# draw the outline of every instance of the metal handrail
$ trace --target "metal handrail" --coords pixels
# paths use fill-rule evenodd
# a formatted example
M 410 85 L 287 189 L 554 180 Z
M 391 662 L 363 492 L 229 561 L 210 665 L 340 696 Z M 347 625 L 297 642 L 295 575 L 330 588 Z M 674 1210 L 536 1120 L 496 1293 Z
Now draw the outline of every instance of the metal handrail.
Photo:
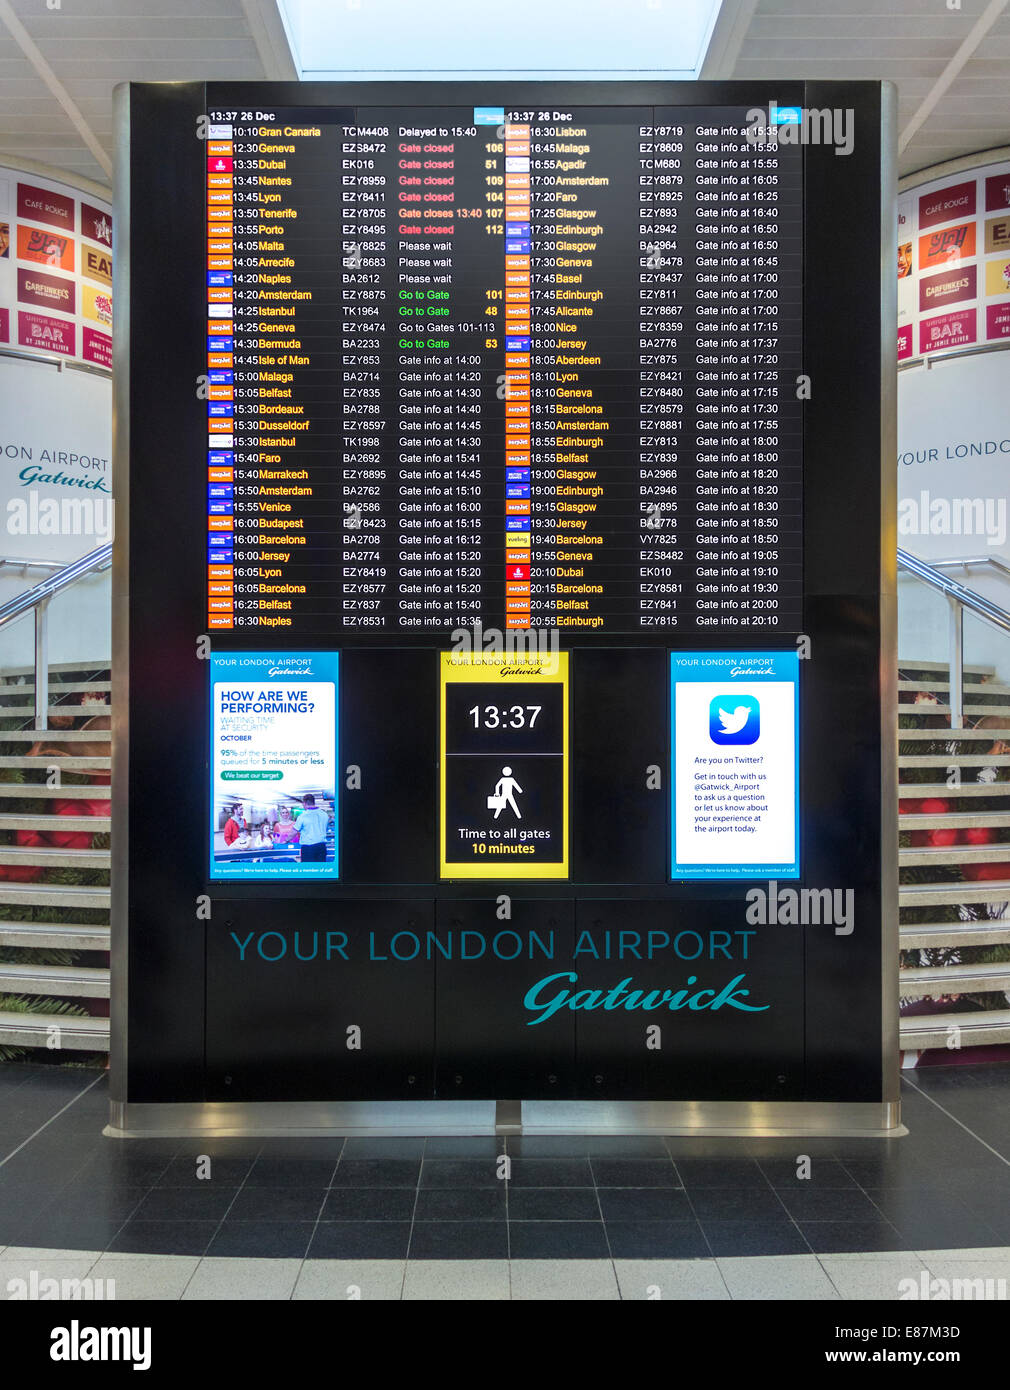
M 929 370 L 940 363 L 961 357 L 985 354 L 993 352 L 1010 350 L 1010 343 L 1000 342 L 992 342 L 984 345 L 946 351 L 940 351 L 905 359 L 897 364 L 898 373 L 916 367 L 921 367 Z
M 48 605 L 55 595 L 88 575 L 106 570 L 112 564 L 112 546 L 110 542 L 94 549 L 0 606 L 0 628 L 29 611 L 34 611 L 35 634 L 34 655 L 34 728 L 46 729 L 49 695 L 48 623 Z
M 963 636 L 963 616 L 966 609 L 1003 632 L 1010 633 L 1010 612 L 981 595 L 943 574 L 938 566 L 929 564 L 898 548 L 898 568 L 945 595 L 950 606 L 949 631 L 949 669 L 951 729 L 963 729 L 964 679 Z M 990 557 L 984 557 L 1000 569 L 1007 569 L 1002 563 Z M 957 562 L 939 562 L 944 564 Z
M 9 569 L 15 569 L 23 571 L 30 569 L 42 569 L 52 572 L 58 571 L 63 567 L 62 562 L 56 561 L 39 560 L 26 558 L 0 558 L 0 572 Z
M 19 350 L 3 344 L 0 348 L 0 357 L 7 357 L 56 367 L 59 372 L 69 369 L 79 371 L 109 379 L 111 379 L 111 369 L 95 364 L 69 359 L 61 355 Z
M 935 559 L 930 562 L 935 569 L 954 568 L 965 568 L 985 566 L 989 566 L 1010 577 L 1010 567 L 998 559 L 989 555 L 962 558 L 942 559 Z
M 57 573 L 42 580 L 34 586 L 0 606 L 0 626 L 52 597 L 58 592 L 76 582 L 88 574 L 106 569 L 112 563 L 112 544 L 108 543 L 95 549 L 60 569 Z

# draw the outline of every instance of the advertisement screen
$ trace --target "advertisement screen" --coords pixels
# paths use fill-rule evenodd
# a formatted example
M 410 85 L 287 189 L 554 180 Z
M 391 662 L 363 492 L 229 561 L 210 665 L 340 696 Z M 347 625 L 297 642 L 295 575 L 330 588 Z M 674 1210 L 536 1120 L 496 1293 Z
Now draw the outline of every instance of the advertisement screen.
M 798 849 L 798 704 L 799 659 L 795 652 L 679 652 L 671 654 L 671 703 L 673 766 L 673 878 L 797 878 L 800 872 Z
M 335 788 L 338 729 L 338 653 L 215 654 L 211 659 L 212 751 L 213 761 L 210 877 L 214 879 L 337 878 L 339 862 Z
M 1010 162 L 991 162 L 945 177 L 912 184 L 899 195 L 897 210 L 899 362 L 1007 340 L 1010 330 Z
M 556 653 L 553 658 L 483 651 L 441 655 L 442 745 L 441 784 L 442 877 L 565 878 L 568 871 L 568 653 Z
M 111 206 L 84 201 L 80 190 L 68 184 L 0 165 L 0 342 L 48 359 L 54 356 L 111 368 L 113 221 Z

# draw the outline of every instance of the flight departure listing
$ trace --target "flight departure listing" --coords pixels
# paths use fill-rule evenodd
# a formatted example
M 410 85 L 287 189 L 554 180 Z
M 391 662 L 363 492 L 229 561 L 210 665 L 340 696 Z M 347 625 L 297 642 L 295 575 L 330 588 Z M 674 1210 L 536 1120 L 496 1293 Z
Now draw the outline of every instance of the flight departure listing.
M 550 110 L 527 107 L 212 109 L 203 150 L 207 162 L 208 624 L 213 630 L 289 630 L 298 636 L 445 632 L 465 626 L 638 634 L 737 629 L 792 632 L 802 629 L 802 172 L 800 147 L 755 131 L 743 107 L 592 107 Z

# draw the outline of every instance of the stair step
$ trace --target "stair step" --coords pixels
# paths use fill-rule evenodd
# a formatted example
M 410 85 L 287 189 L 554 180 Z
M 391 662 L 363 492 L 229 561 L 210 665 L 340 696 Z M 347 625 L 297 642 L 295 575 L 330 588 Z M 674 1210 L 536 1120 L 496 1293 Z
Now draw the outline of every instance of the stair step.
M 999 1043 L 1010 1040 L 1010 1008 L 1004 1010 L 970 1011 L 940 1015 L 904 1018 L 900 1020 L 900 1045 L 902 1049 L 915 1050 L 931 1047 L 946 1047 L 953 1027 L 960 1031 L 959 1043 L 961 1047 Z
M 899 972 L 898 994 L 902 997 L 936 997 L 943 994 L 997 991 L 1010 989 L 1010 962 L 1002 964 L 984 963 L 961 964 L 939 967 L 908 967 Z
M 110 800 L 111 788 L 105 782 L 86 785 L 75 784 L 50 786 L 37 783 L 20 783 L 0 781 L 0 797 L 32 799 L 53 798 Z
M 0 920 L 0 946 L 15 946 L 39 949 L 58 948 L 70 950 L 85 950 L 108 951 L 110 947 L 110 929 L 108 925 L 94 925 L 75 923 L 50 923 Z
M 65 695 L 100 694 L 111 696 L 112 682 L 107 680 L 97 681 L 61 683 L 50 683 L 48 690 L 50 703 L 58 701 Z M 33 682 L 0 684 L 0 700 L 34 698 L 35 688 L 34 681 Z M 86 707 L 75 704 L 67 706 L 62 705 L 58 706 L 60 712 L 65 713 L 72 709 L 77 710 Z M 6 708 L 1 703 L 0 708 Z
M 110 865 L 110 849 L 26 847 L 9 846 L 0 848 L 0 865 L 41 867 L 50 869 L 60 868 L 108 869 Z
M 899 830 L 904 831 L 938 829 L 954 829 L 995 828 L 1010 827 L 1010 811 L 995 811 L 955 812 L 937 814 L 903 813 L 899 814 Z M 0 815 L 0 827 L 8 818 Z M 53 822 L 59 821 L 59 817 L 52 817 Z
M 104 706 L 96 705 L 90 705 L 85 707 L 78 705 L 50 705 L 47 710 L 47 716 L 65 716 L 69 714 L 83 718 L 102 713 L 103 707 L 105 712 L 111 712 L 112 705 L 107 702 Z M 0 702 L 0 720 L 12 717 L 34 717 L 34 704 L 5 705 Z M 0 687 L 0 697 L 4 693 Z
M 982 846 L 962 845 L 949 847 L 933 846 L 903 848 L 899 849 L 899 867 L 950 865 L 1010 862 L 1010 843 L 999 843 Z
M 1002 919 L 961 922 L 928 922 L 901 925 L 899 931 L 899 946 L 903 950 L 1010 944 L 1010 917 Z
M 949 691 L 951 687 L 949 681 L 920 681 L 898 678 L 898 690 L 903 691 L 935 693 L 941 691 Z M 972 695 L 979 693 L 1010 695 L 1010 686 L 989 682 L 970 682 Z
M 906 671 L 949 672 L 949 663 L 923 660 L 904 660 L 899 658 L 897 665 L 898 671 Z M 966 675 L 995 675 L 995 668 L 991 666 L 964 665 L 962 669 Z
M 933 905 L 957 905 L 963 903 L 994 902 L 1010 901 L 1010 880 L 999 880 L 986 883 L 959 882 L 952 884 L 899 884 L 899 907 L 923 907 Z
M 108 671 L 110 667 L 110 661 L 105 659 L 91 662 L 85 661 L 50 663 L 48 669 L 50 673 L 73 673 L 91 671 Z M 0 669 L 0 681 L 6 681 L 12 678 L 23 676 L 34 677 L 35 665 L 9 667 Z
M 37 994 L 55 997 L 109 998 L 110 989 L 110 973 L 107 967 L 36 965 L 0 963 L 0 994 Z
M 899 768 L 950 766 L 969 767 L 981 767 L 988 766 L 1010 768 L 1010 755 L 1001 755 L 977 754 L 969 751 L 950 754 L 913 755 L 899 754 L 898 763 Z M 0 765 L 10 761 L 0 758 Z M 38 759 L 37 762 L 44 762 L 46 759 Z
M 45 833 L 62 831 L 77 832 L 108 833 L 111 827 L 111 816 L 73 816 L 33 814 L 0 814 L 0 830 L 18 831 L 35 829 Z
M 938 740 L 986 740 L 993 742 L 1001 739 L 1010 741 L 1010 727 L 993 729 L 898 729 L 899 740 L 916 740 L 921 741 Z M 0 733 L 0 738 L 9 736 Z
M 50 1041 L 49 1027 L 57 1028 L 61 1049 L 109 1052 L 109 1018 L 101 1018 L 38 1014 L 24 1014 L 0 1010 L 0 1043 L 24 1046 L 46 1047 Z
M 90 887 L 44 884 L 36 882 L 22 884 L 0 883 L 0 904 L 9 904 L 52 907 L 65 907 L 109 909 L 111 905 L 111 890 L 109 885 Z
M 54 755 L 39 756 L 0 756 L 0 767 L 30 769 L 41 771 L 51 766 L 57 765 L 67 771 L 77 771 L 107 769 L 111 768 L 111 756 L 75 756 L 57 757 L 54 763 Z
M 936 716 L 950 716 L 952 712 L 951 706 L 942 704 L 915 704 L 910 702 L 898 704 L 898 715 L 913 715 L 919 717 Z M 1010 704 L 990 704 L 964 703 L 963 708 L 964 715 L 979 715 L 986 716 L 999 715 L 1003 716 L 1010 715 Z
M 998 782 L 988 783 L 966 782 L 955 788 L 942 783 L 899 782 L 898 792 L 900 798 L 941 798 L 949 800 L 989 796 L 998 797 L 1010 795 L 1010 782 Z M 4 793 L 0 784 L 0 796 Z
M 0 731 L 0 742 L 19 742 L 34 743 L 43 738 L 50 739 L 54 742 L 91 742 L 111 740 L 111 730 L 95 729 L 76 729 L 72 730 L 54 729 L 23 729 L 17 730 Z

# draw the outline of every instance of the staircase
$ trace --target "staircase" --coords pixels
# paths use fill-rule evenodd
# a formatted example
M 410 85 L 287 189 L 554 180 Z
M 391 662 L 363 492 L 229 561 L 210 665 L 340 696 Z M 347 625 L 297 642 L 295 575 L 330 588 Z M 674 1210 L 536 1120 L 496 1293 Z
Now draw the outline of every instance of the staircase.
M 1010 1041 L 1010 806 L 1010 756 L 989 752 L 995 742 L 1010 741 L 1010 687 L 994 681 L 993 667 L 964 667 L 964 723 L 986 718 L 998 727 L 950 729 L 948 667 L 935 661 L 899 661 L 899 870 L 901 1049 L 907 1054 L 947 1045 L 957 1028 L 959 1047 Z M 33 729 L 35 687 L 31 668 L 0 669 L 0 832 L 0 866 L 42 870 L 33 882 L 0 881 L 0 1046 L 47 1047 L 58 1029 L 61 1048 L 101 1053 L 109 1048 L 109 1020 L 98 1012 L 109 996 L 109 849 L 15 845 L 16 831 L 75 832 L 106 837 L 110 828 L 108 816 L 52 814 L 52 804 L 108 800 L 109 790 L 87 779 L 111 767 L 110 750 L 75 757 L 74 746 L 111 742 L 107 730 Z M 79 664 L 50 666 L 48 715 L 51 722 L 79 709 L 82 695 L 111 701 L 110 669 Z M 926 1015 L 913 1012 L 924 1001 L 948 1000 L 961 995 L 965 1007 Z M 10 1000 L 51 1001 L 53 1011 L 21 1012 L 10 1008 Z M 29 753 L 42 736 L 66 750 L 62 757 Z M 1007 876 L 975 878 L 977 867 L 1006 864 Z M 60 785 L 50 787 L 48 771 L 59 765 Z M 978 780 L 979 772 L 990 767 L 997 780 Z
M 0 668 L 0 1048 L 59 1048 L 94 1053 L 108 1053 L 110 860 L 108 815 L 87 815 L 90 803 L 109 801 L 110 788 L 91 779 L 111 769 L 111 732 L 80 727 L 89 716 L 111 713 L 110 667 L 79 662 L 48 665 L 48 730 L 35 728 L 35 668 Z M 82 833 L 107 847 L 61 847 L 50 844 L 53 834 Z M 57 728 L 52 725 L 73 716 L 75 728 Z M 33 751 L 41 741 L 54 752 Z M 103 709 L 80 700 L 104 701 Z M 30 881 L 11 880 L 25 871 Z M 74 802 L 80 802 L 81 814 L 74 814 Z
M 907 1057 L 929 1047 L 964 1047 L 1010 1041 L 1010 799 L 1010 757 L 999 746 L 1010 748 L 1010 686 L 997 682 L 992 666 L 963 666 L 963 728 L 951 728 L 950 669 L 945 663 L 899 659 L 899 904 L 901 1047 Z
M 995 566 L 1010 579 L 1010 568 L 990 559 L 926 563 L 899 549 L 899 572 L 940 594 L 949 608 L 949 661 L 899 660 L 899 945 L 900 1046 L 907 1060 L 926 1048 L 1010 1042 L 1010 686 L 996 679 L 994 667 L 963 664 L 963 613 L 983 621 L 1008 653 L 1001 669 L 1010 669 L 1010 611 L 945 576 L 941 565 Z M 111 563 L 111 546 L 100 547 L 0 608 L 0 1061 L 9 1048 L 57 1047 L 95 1054 L 108 1053 L 110 861 L 108 815 L 97 805 L 110 799 L 111 734 L 108 728 L 82 727 L 97 711 L 81 701 L 101 700 L 105 724 L 111 712 L 111 674 L 107 663 L 49 663 L 46 609 L 55 594 Z M 3 667 L 4 625 L 34 613 L 36 662 L 30 667 Z

